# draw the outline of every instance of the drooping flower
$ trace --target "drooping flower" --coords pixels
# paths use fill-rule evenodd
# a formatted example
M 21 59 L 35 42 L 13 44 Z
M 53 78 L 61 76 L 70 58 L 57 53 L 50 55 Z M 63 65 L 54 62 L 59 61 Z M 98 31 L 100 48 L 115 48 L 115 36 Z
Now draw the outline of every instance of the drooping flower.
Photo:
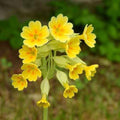
M 68 65 L 65 67 L 69 69 L 69 77 L 74 80 L 78 79 L 79 78 L 79 74 L 83 74 L 82 73 L 84 69 L 84 65 L 82 63 L 78 63 L 74 65 Z
M 42 26 L 40 21 L 37 21 L 33 22 L 35 21 L 30 21 L 29 24 L 29 26 L 27 26 L 23 27 L 23 32 L 21 34 L 22 38 L 26 39 L 24 40 L 24 44 L 30 47 L 34 47 L 36 45 L 37 46 L 41 46 L 48 42 L 47 36 L 48 37 L 49 36 L 49 32 L 48 27 L 44 25 L 45 26 Z
M 46 95 L 43 95 L 41 100 L 38 101 L 37 104 L 40 108 L 41 107 L 46 108 L 50 106 L 50 104 L 46 99 Z
M 99 64 L 94 64 L 96 65 L 87 66 L 84 68 L 85 72 L 85 74 L 88 80 L 91 80 L 91 76 L 92 78 L 94 76 L 96 72 L 96 68 L 100 67 L 97 65 Z
M 23 89 L 27 87 L 27 81 L 23 76 L 22 74 L 13 74 L 11 78 L 12 80 L 12 84 L 14 87 L 15 88 L 19 89 L 18 90 L 18 91 L 22 91 Z
M 22 74 L 23 76 L 30 81 L 36 81 L 38 77 L 41 77 L 41 73 L 40 69 L 38 69 L 37 65 L 36 65 L 32 63 L 28 63 L 26 64 L 22 64 L 24 65 L 20 68 L 25 71 L 22 72 Z
M 69 83 L 69 79 L 73 79 L 74 80 L 78 79 L 80 74 L 81 74 L 85 71 L 86 78 L 91 81 L 91 77 L 93 77 L 96 72 L 97 64 L 89 66 L 77 56 L 81 50 L 80 46 L 81 40 L 85 40 L 83 41 L 91 48 L 95 46 L 96 40 L 95 42 L 96 35 L 92 32 L 94 28 L 90 25 L 86 25 L 82 34 L 80 36 L 79 34 L 74 32 L 72 23 L 68 22 L 68 17 L 61 14 L 60 14 L 56 17 L 52 17 L 47 28 L 47 26 L 42 26 L 40 21 L 30 21 L 28 25 L 28 26 L 23 27 L 21 35 L 24 40 L 23 42 L 24 44 L 20 50 L 19 51 L 19 57 L 23 60 L 23 64 L 21 68 L 23 70 L 21 74 L 16 74 L 12 76 L 12 85 L 20 91 L 27 87 L 28 81 L 36 81 L 39 77 L 43 76 L 43 80 L 40 83 L 41 95 L 42 95 L 41 99 L 37 102 L 37 105 L 41 107 L 46 108 L 50 106 L 50 104 L 47 98 L 50 90 L 50 81 L 54 76 L 56 73 L 56 77 L 60 83 L 64 88 L 63 96 L 66 98 L 72 98 L 78 91 L 77 87 L 74 85 L 70 85 Z M 64 69 L 66 69 L 69 71 L 69 75 L 66 73 Z
M 49 21 L 49 26 L 51 34 L 55 39 L 61 42 L 65 42 L 70 39 L 70 35 L 74 34 L 73 33 L 73 28 L 72 30 L 73 24 L 69 22 L 68 21 L 68 17 L 66 16 L 62 16 L 64 15 L 60 14 L 56 17 L 52 17 L 50 23 Z
M 74 37 L 72 38 L 67 42 L 66 47 L 66 52 L 69 57 L 72 58 L 76 57 L 77 53 L 78 55 L 81 50 L 79 45 L 80 43 L 80 41 L 78 37 Z
M 65 98 L 69 97 L 67 98 L 71 98 L 75 95 L 74 94 L 78 92 L 78 88 L 77 90 L 76 86 L 67 84 L 66 82 L 64 85 L 65 89 L 63 95 Z
M 90 47 L 93 48 L 91 47 L 95 47 L 95 42 L 96 44 L 95 38 L 96 40 L 96 35 L 93 33 L 92 33 L 94 29 L 92 25 L 88 25 L 90 26 L 86 25 L 84 29 L 83 34 L 79 36 L 81 40 L 82 38 L 86 44 Z
M 37 54 L 37 49 L 35 47 L 31 48 L 30 48 L 25 45 L 23 45 L 21 49 L 19 51 L 19 57 L 23 59 L 23 63 L 27 63 L 34 62 L 36 60 Z

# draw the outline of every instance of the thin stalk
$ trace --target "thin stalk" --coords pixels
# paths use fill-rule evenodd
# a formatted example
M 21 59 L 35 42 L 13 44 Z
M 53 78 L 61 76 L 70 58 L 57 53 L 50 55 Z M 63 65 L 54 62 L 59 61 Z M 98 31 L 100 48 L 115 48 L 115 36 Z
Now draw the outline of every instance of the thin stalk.
M 43 108 L 43 120 L 48 120 L 48 108 Z
M 54 51 L 54 58 L 56 55 L 56 51 Z
M 45 77 L 48 77 L 50 71 L 51 63 L 51 52 L 48 57 L 47 61 L 46 61 L 46 58 L 43 59 L 43 61 L 45 68 L 45 74 L 43 75 L 43 79 L 45 79 Z M 43 108 L 43 120 L 48 120 L 48 108 Z M 49 61 L 48 62 L 48 63 L 46 62 Z
M 54 51 L 54 57 L 56 57 L 56 51 Z M 53 65 L 55 69 L 55 62 L 53 62 Z
M 46 76 L 47 72 L 47 65 L 46 58 L 42 58 L 43 70 L 43 80 Z
M 51 68 L 52 70 L 53 66 L 53 63 L 52 52 L 51 52 L 50 56 Z
M 44 72 L 43 77 L 44 80 L 48 72 L 48 67 L 46 62 L 46 58 L 43 58 L 42 61 L 43 66 L 44 68 L 43 67 L 44 71 L 43 74 Z M 48 120 L 48 108 L 43 108 L 43 120 Z
M 48 76 L 51 68 L 51 51 L 48 57 Z

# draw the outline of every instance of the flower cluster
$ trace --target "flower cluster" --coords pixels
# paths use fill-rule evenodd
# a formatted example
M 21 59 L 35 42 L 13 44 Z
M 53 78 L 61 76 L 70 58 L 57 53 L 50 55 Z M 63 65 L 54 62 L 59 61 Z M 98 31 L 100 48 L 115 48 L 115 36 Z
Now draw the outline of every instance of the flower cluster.
M 75 33 L 73 29 L 73 24 L 69 22 L 68 21 L 68 17 L 61 14 L 60 14 L 56 17 L 52 17 L 47 27 L 46 25 L 42 25 L 40 21 L 30 21 L 28 25 L 28 26 L 23 27 L 22 31 L 21 36 L 24 40 L 23 42 L 24 44 L 20 50 L 19 51 L 19 56 L 22 60 L 23 64 L 21 67 L 22 73 L 20 74 L 15 74 L 11 77 L 12 81 L 12 85 L 20 91 L 27 87 L 29 80 L 29 82 L 33 81 L 35 82 L 38 78 L 42 77 L 43 79 L 41 82 L 41 94 L 42 98 L 37 103 L 38 106 L 47 107 L 51 106 L 47 99 L 49 93 L 50 87 L 49 83 L 50 79 L 54 77 L 55 73 L 58 80 L 63 87 L 64 89 L 63 96 L 66 98 L 72 98 L 78 91 L 78 90 L 75 85 L 70 85 L 70 79 L 73 80 L 79 79 L 79 75 L 80 75 L 85 72 L 86 77 L 89 81 L 93 77 L 96 72 L 96 68 L 98 68 L 98 64 L 87 66 L 87 64 L 80 59 L 77 55 L 81 52 L 80 43 L 83 41 L 91 48 L 95 46 L 96 41 L 95 40 L 96 36 L 93 32 L 92 34 L 94 28 L 90 25 L 86 25 L 82 34 Z M 66 73 L 66 72 L 68 72 L 68 77 Z M 64 54 L 62 53 L 66 53 L 66 55 Z

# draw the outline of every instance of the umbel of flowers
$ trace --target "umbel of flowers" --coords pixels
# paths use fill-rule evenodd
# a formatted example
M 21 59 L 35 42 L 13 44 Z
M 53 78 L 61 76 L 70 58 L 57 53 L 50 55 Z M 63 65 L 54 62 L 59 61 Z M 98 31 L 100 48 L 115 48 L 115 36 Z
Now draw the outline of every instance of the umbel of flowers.
M 86 77 L 89 81 L 93 77 L 96 72 L 96 68 L 98 68 L 98 65 L 96 64 L 88 66 L 87 64 L 80 59 L 77 55 L 81 52 L 80 44 L 83 40 L 90 48 L 95 47 L 96 40 L 95 42 L 96 34 L 92 33 L 94 28 L 90 25 L 86 25 L 82 34 L 76 33 L 74 32 L 72 23 L 68 22 L 68 17 L 64 16 L 60 14 L 56 17 L 52 17 L 47 27 L 46 25 L 42 25 L 40 21 L 30 21 L 28 25 L 28 26 L 23 27 L 22 31 L 21 36 L 24 39 L 22 48 L 19 51 L 19 56 L 22 60 L 23 64 L 21 67 L 22 73 L 20 74 L 13 74 L 11 78 L 13 87 L 19 89 L 17 90 L 21 91 L 28 86 L 28 81 L 31 82 L 33 81 L 36 82 L 38 78 L 42 78 L 40 86 L 41 90 L 41 99 L 37 103 L 38 106 L 41 106 L 45 108 L 50 106 L 50 104 L 47 99 L 49 93 L 50 87 L 49 83 L 51 79 L 52 78 L 56 75 L 57 79 L 63 87 L 64 89 L 63 96 L 66 98 L 72 98 L 78 91 L 78 90 L 75 85 L 70 85 L 70 80 L 74 80 L 79 79 L 79 75 L 83 74 L 84 72 Z

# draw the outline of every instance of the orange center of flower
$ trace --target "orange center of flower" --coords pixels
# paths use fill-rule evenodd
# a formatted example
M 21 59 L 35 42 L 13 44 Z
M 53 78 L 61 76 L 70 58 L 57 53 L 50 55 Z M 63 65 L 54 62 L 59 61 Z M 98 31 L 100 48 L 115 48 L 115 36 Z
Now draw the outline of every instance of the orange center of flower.
M 67 91 L 65 92 L 69 94 L 72 92 L 70 88 L 69 87 Z
M 18 78 L 17 76 L 18 80 L 17 82 L 23 86 L 24 84 L 24 79 L 23 78 L 19 76 Z
M 64 29 L 62 25 L 61 24 L 57 24 L 59 25 L 56 25 L 53 27 L 55 31 L 55 33 L 59 33 L 60 36 L 64 31 Z
M 38 39 L 38 35 L 36 34 L 34 34 L 34 38 L 35 40 Z
M 19 76 L 16 78 L 20 81 L 24 81 L 25 80 L 21 77 Z

